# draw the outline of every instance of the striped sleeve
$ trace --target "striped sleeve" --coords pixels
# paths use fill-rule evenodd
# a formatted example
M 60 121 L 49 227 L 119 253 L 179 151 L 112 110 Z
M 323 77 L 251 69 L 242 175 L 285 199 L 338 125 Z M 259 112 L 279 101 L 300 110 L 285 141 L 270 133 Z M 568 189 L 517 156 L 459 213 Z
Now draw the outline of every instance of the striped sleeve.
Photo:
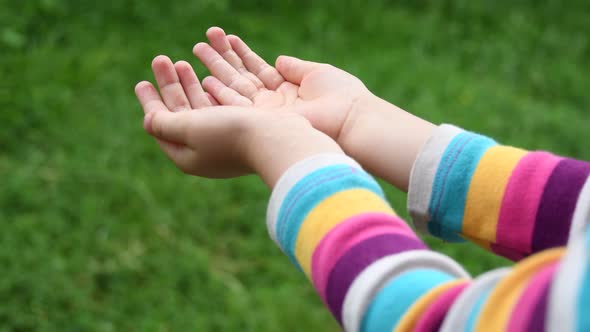
M 590 163 L 557 156 L 547 152 L 529 151 L 502 145 L 489 138 L 449 125 L 440 125 L 421 150 L 412 170 L 408 195 L 408 209 L 416 227 L 449 242 L 469 240 L 497 254 L 516 260 L 545 249 L 566 245 L 571 233 L 580 232 L 581 221 L 576 222 L 576 211 L 584 208 L 590 201 Z
M 274 189 L 268 206 L 267 223 L 271 237 L 292 261 L 310 280 L 324 303 L 345 331 L 379 332 L 384 331 L 450 332 L 463 331 L 541 331 L 578 332 L 590 330 L 590 319 L 586 312 L 590 304 L 590 204 L 578 204 L 573 219 L 578 231 L 573 234 L 567 246 L 544 250 L 525 258 L 513 267 L 494 270 L 473 279 L 456 263 L 446 256 L 432 252 L 395 213 L 386 202 L 378 184 L 351 159 L 343 155 L 324 154 L 307 159 L 291 167 L 280 179 Z
M 577 332 L 590 331 L 590 317 L 587 313 L 590 303 L 590 218 L 590 208 L 580 213 L 584 215 L 584 222 L 580 223 L 581 232 L 574 235 L 570 240 L 567 247 L 562 247 L 547 249 L 525 258 L 511 268 L 502 268 L 488 272 L 467 283 L 451 301 L 450 307 L 443 318 L 430 316 L 436 307 L 435 301 L 424 314 L 421 321 L 435 320 L 433 324 L 426 325 L 426 329 L 414 328 L 414 331 L 439 331 L 443 332 L 470 331 L 492 332 L 497 331 L 520 332 Z M 445 296 L 439 296 L 437 302 L 446 301 Z
M 435 309 L 430 305 L 443 295 L 450 296 L 464 285 L 469 276 L 460 266 L 446 256 L 432 252 L 395 213 L 386 201 L 378 184 L 353 160 L 343 155 L 325 154 L 307 159 L 291 167 L 277 182 L 270 199 L 267 216 L 267 225 L 271 237 L 299 270 L 309 278 L 324 303 L 346 331 L 390 331 L 399 326 L 432 325 L 432 322 L 419 320 L 425 310 L 434 310 L 443 317 L 452 301 L 439 301 Z

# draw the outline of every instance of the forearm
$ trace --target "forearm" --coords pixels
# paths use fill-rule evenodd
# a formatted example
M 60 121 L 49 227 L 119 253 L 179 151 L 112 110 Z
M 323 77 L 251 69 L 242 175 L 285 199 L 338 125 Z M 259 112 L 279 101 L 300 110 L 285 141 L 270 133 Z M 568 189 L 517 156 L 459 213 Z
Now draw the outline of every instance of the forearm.
M 432 123 L 415 116 L 376 96 L 369 94 L 357 100 L 349 118 L 344 125 L 340 137 L 339 143 L 347 154 L 355 158 L 369 172 L 387 181 L 403 191 L 407 191 L 412 166 L 421 148 L 436 127 Z

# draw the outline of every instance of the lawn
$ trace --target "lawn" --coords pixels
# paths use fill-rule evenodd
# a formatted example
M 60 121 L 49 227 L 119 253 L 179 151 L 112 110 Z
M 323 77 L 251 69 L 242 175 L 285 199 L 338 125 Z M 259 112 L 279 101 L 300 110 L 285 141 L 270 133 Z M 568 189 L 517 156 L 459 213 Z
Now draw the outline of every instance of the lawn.
M 370 1 L 286 1 L 196 0 L 188 2 L 145 0 L 104 1 L 42 0 L 18 1 L 0 0 L 0 219 L 3 225 L 0 234 L 0 331 L 338 331 L 338 327 L 306 281 L 267 237 L 264 220 L 268 191 L 255 176 L 219 181 L 188 177 L 175 169 L 141 128 L 142 115 L 132 90 L 138 80 L 151 79 L 150 60 L 157 54 L 167 54 L 175 60 L 186 59 L 196 65 L 200 77 L 207 75 L 190 53 L 193 44 L 204 39 L 205 28 L 215 24 L 241 36 L 270 62 L 282 53 L 333 64 L 359 76 L 374 93 L 434 123 L 448 122 L 491 136 L 505 143 L 589 160 L 590 60 L 590 3 L 586 1 L 504 1 Z M 459 260 L 473 275 L 509 263 L 468 244 L 457 246 L 426 237 L 429 244 Z M 405 217 L 405 195 L 382 183 L 392 204 Z

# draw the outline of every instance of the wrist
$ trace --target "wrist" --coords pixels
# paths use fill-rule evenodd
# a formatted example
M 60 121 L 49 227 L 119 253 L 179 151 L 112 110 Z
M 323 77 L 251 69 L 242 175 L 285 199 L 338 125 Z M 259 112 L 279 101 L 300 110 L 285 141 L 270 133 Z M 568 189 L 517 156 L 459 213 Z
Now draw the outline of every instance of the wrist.
M 281 117 L 280 125 L 276 125 L 269 127 L 260 122 L 254 123 L 246 130 L 246 134 L 243 139 L 244 145 L 242 149 L 244 153 L 244 158 L 251 169 L 260 176 L 269 187 L 272 189 L 283 173 L 293 165 L 314 155 L 325 153 L 343 154 L 342 150 L 335 141 L 328 136 L 312 128 L 308 121 L 302 117 L 291 113 L 274 114 Z
M 431 123 L 412 114 L 368 92 L 356 100 L 350 113 L 343 126 L 342 135 L 339 136 L 338 141 L 344 152 L 354 158 L 368 171 L 384 179 L 403 191 L 407 191 L 411 170 L 414 163 L 422 146 L 431 135 L 436 126 Z

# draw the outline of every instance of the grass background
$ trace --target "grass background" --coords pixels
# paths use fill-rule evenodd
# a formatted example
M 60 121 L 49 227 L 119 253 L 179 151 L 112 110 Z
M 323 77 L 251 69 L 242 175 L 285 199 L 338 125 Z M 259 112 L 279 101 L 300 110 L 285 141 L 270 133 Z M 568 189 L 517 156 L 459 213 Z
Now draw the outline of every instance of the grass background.
M 175 169 L 141 128 L 142 115 L 132 93 L 135 82 L 151 78 L 150 59 L 161 53 L 197 64 L 190 51 L 195 42 L 203 41 L 205 28 L 215 24 L 240 35 L 271 62 L 281 53 L 334 64 L 360 77 L 373 92 L 435 123 L 448 122 L 490 135 L 503 142 L 532 149 L 545 149 L 577 158 L 590 159 L 588 121 L 590 77 L 590 3 L 586 1 L 485 1 L 324 1 L 302 0 L 277 1 L 205 0 L 181 1 L 131 0 L 112 1 L 0 0 L 0 250 L 0 331 L 183 331 L 187 330 L 270 331 L 337 331 L 338 327 L 306 281 L 269 240 L 264 225 L 265 207 L 269 192 L 256 177 L 217 181 L 187 177 Z M 449 245 L 427 238 L 432 246 L 454 257 L 474 274 L 509 263 L 469 245 Z M 384 183 L 388 196 L 398 212 L 405 216 L 405 196 Z M 198 66 L 199 77 L 204 77 L 204 69 Z

